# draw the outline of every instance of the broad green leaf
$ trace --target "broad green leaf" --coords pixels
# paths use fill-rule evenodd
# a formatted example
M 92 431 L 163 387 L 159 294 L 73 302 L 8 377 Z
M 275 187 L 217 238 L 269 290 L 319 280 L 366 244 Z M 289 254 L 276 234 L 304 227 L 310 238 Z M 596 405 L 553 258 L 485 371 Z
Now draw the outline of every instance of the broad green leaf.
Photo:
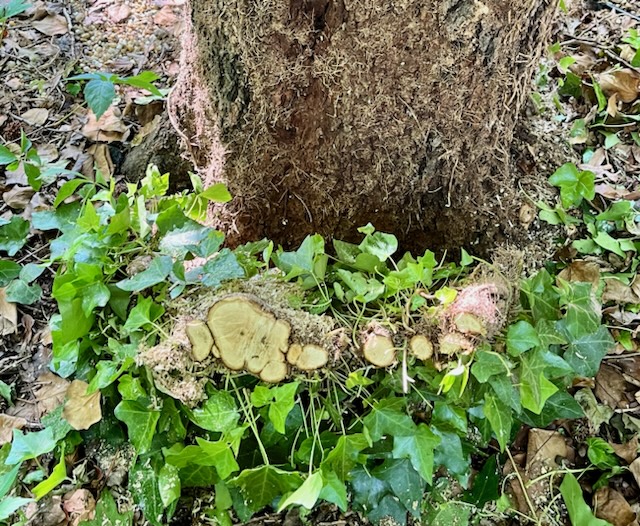
M 471 372 L 476 379 L 481 383 L 486 383 L 491 377 L 495 376 L 504 375 L 509 376 L 513 365 L 506 355 L 491 351 L 477 350 L 474 357 L 474 362 L 471 368 Z
M 313 274 L 316 261 L 318 257 L 324 255 L 324 240 L 321 236 L 316 234 L 305 238 L 299 248 L 294 252 L 279 252 L 272 256 L 277 267 L 287 274 L 285 279 L 290 280 L 296 277 L 308 274 Z
M 263 466 L 256 468 L 244 470 L 237 476 L 229 481 L 228 485 L 238 489 L 242 497 L 244 506 L 253 514 L 271 503 L 277 498 L 298 488 L 302 483 L 302 478 L 297 472 L 287 472 L 271 466 Z
M 0 501 L 10 491 L 13 486 L 18 474 L 22 464 L 17 464 L 9 470 L 9 465 L 5 465 L 0 476 Z M 3 458 L 7 456 L 3 450 Z M 7 446 L 11 446 L 7 444 Z M 8 451 L 8 449 L 4 451 Z
M 186 411 L 191 421 L 200 427 L 209 431 L 226 433 L 236 427 L 240 416 L 234 399 L 229 392 L 221 391 L 216 391 L 210 395 L 208 399 L 201 407 Z
M 92 520 L 82 521 L 81 526 L 131 526 L 133 519 L 133 510 L 126 511 L 120 515 L 115 501 L 109 490 L 104 490 L 101 495 L 97 503 L 95 511 L 95 516 Z
M 464 451 L 460 436 L 454 432 L 443 430 L 430 424 L 430 429 L 439 440 L 439 442 L 434 451 L 434 464 L 437 466 L 443 466 L 447 471 L 449 475 L 459 481 L 465 487 L 467 487 L 471 469 L 471 460 L 469 454 Z
M 234 472 L 240 469 L 234 457 L 232 449 L 226 440 L 217 441 L 217 442 L 208 441 L 199 437 L 195 440 L 202 451 L 211 461 L 221 479 L 224 480 L 230 476 Z
M 557 169 L 549 179 L 549 183 L 560 188 L 562 205 L 567 209 L 578 205 L 582 202 L 583 198 L 590 200 L 595 197 L 595 176 L 592 172 L 586 171 L 581 171 L 572 163 L 567 163 Z
M 485 399 L 484 412 L 491 425 L 500 446 L 500 450 L 504 451 L 509 442 L 511 435 L 511 430 L 513 426 L 513 420 L 511 414 L 511 409 L 493 396 L 486 394 Z
M 171 271 L 173 264 L 171 256 L 156 256 L 151 262 L 148 268 L 143 271 L 138 273 L 132 277 L 121 281 L 116 284 L 119 288 L 126 291 L 137 292 L 165 281 Z
M 297 505 L 302 506 L 307 509 L 312 509 L 316 503 L 323 487 L 323 478 L 321 473 L 319 471 L 309 476 L 290 496 L 280 502 L 277 511 L 280 512 L 291 505 Z
M 372 474 L 378 479 L 386 482 L 403 507 L 415 517 L 419 517 L 420 513 L 420 506 L 425 488 L 425 484 L 420 475 L 413 467 L 408 459 L 386 459 L 383 464 L 373 470 Z
M 20 272 L 21 266 L 13 261 L 0 259 L 0 287 L 5 287 L 7 284 L 18 276 Z
M 269 404 L 269 410 L 268 412 L 269 418 L 277 432 L 285 434 L 285 424 L 287 417 L 295 405 L 295 401 L 296 393 L 300 382 L 291 382 L 280 386 L 267 388 L 263 386 L 259 386 L 255 388 L 251 395 L 252 404 L 256 407 L 261 407 Z
M 6 400 L 12 406 L 11 386 L 5 383 L 4 381 L 0 380 L 0 396 Z
M 345 512 L 348 508 L 347 491 L 344 483 L 334 471 L 322 470 L 323 486 L 318 498 L 337 505 L 341 511 Z
M 0 227 L 0 251 L 5 251 L 9 256 L 13 256 L 25 245 L 29 231 L 29 222 L 19 216 L 14 215 L 6 225 Z
M 368 514 L 379 505 L 385 495 L 390 493 L 391 489 L 386 481 L 380 479 L 375 476 L 372 471 L 363 466 L 358 466 L 350 472 L 349 481 L 352 491 L 354 507 L 359 508 Z M 406 510 L 402 507 L 404 518 L 406 521 Z
M 66 466 L 64 454 L 64 449 L 63 451 L 60 460 L 53 470 L 48 478 L 37 485 L 31 491 L 35 496 L 38 501 L 44 496 L 48 494 L 66 479 Z
M 8 165 L 18 160 L 18 158 L 6 147 L 0 144 L 0 166 Z
M 227 188 L 223 183 L 217 183 L 205 189 L 200 195 L 202 197 L 210 201 L 218 203 L 225 203 L 230 201 L 232 197 Z
M 99 119 L 107 110 L 111 105 L 116 95 L 114 84 L 110 80 L 96 79 L 91 80 L 85 85 L 84 92 L 85 99 L 87 103 L 97 119 Z
M 450 500 L 437 504 L 430 512 L 426 514 L 424 524 L 431 526 L 467 526 L 470 524 L 471 510 L 468 505 L 458 502 Z
M 434 404 L 431 421 L 431 426 L 436 426 L 442 430 L 449 430 L 454 431 L 462 436 L 466 435 L 467 431 L 467 420 L 465 410 L 445 402 L 437 401 Z
M 544 370 L 545 366 L 540 358 L 539 353 L 522 355 L 520 371 L 520 391 L 522 406 L 536 414 L 540 414 L 545 404 L 546 400 L 559 389 L 545 377 Z
M 61 204 L 68 198 L 75 193 L 78 188 L 84 184 L 90 183 L 88 180 L 82 179 L 73 179 L 64 183 L 60 188 L 55 199 L 53 205 L 55 209 Z
M 129 439 L 135 448 L 138 454 L 146 452 L 150 447 L 152 442 L 158 420 L 160 416 L 160 411 L 153 409 L 147 405 L 137 401 L 121 401 L 116 407 L 114 411 L 116 418 L 125 423 L 129 432 Z
M 470 491 L 465 494 L 465 501 L 472 503 L 480 508 L 488 502 L 497 500 L 500 495 L 500 488 L 501 474 L 497 460 L 497 455 L 493 455 L 487 459 L 482 468 L 473 481 L 473 485 Z
M 533 318 L 536 322 L 542 319 L 554 320 L 558 318 L 560 314 L 559 303 L 559 295 L 554 288 L 554 278 L 550 275 L 548 271 L 543 269 L 534 276 L 523 281 L 521 289 L 527 300 Z
M 541 413 L 538 415 L 528 412 L 523 412 L 519 417 L 522 422 L 536 428 L 545 428 L 555 420 L 562 419 L 571 419 L 573 420 L 585 417 L 585 413 L 576 400 L 567 391 L 558 391 L 547 400 Z
M 409 458 L 413 466 L 427 483 L 431 483 L 433 471 L 434 451 L 440 440 L 425 424 L 419 424 L 416 430 L 412 435 L 406 436 L 394 436 L 393 445 L 393 458 Z
M 26 305 L 32 305 L 41 299 L 42 295 L 42 288 L 37 284 L 30 285 L 26 282 L 20 279 L 18 279 L 11 282 L 7 287 L 5 291 L 6 295 L 6 300 L 10 302 Z
M 202 284 L 208 287 L 218 287 L 223 281 L 237 278 L 241 278 L 245 276 L 244 270 L 238 262 L 236 255 L 226 248 L 221 250 L 218 255 L 207 262 L 202 269 Z
M 613 447 L 607 442 L 601 438 L 597 437 L 589 437 L 586 441 L 588 446 L 587 455 L 591 463 L 601 470 L 607 470 L 619 466 L 620 462 L 616 456 Z
M 17 510 L 33 501 L 34 499 L 25 498 L 19 497 L 4 497 L 0 502 L 0 520 L 6 520 L 14 514 Z
M 141 328 L 150 329 L 152 324 L 164 313 L 164 308 L 160 305 L 154 302 L 150 296 L 149 298 L 139 298 L 136 306 L 131 311 L 123 327 L 125 331 L 131 332 Z
M 10 452 L 5 462 L 8 465 L 14 465 L 26 460 L 34 459 L 43 454 L 53 451 L 57 444 L 51 429 L 45 429 L 41 431 L 24 434 L 19 430 L 14 429 L 12 443 Z
M 322 463 L 323 468 L 327 468 L 335 473 L 340 480 L 345 480 L 352 469 L 359 463 L 363 463 L 364 459 L 360 452 L 369 446 L 368 441 L 362 433 L 357 433 L 348 435 L 341 435 L 335 447 L 331 450 Z
M 520 321 L 509 326 L 507 333 L 507 350 L 512 356 L 516 356 L 533 348 L 540 345 L 540 340 L 534 327 L 528 321 Z
M 149 521 L 153 526 L 164 526 L 163 513 L 164 508 L 158 485 L 158 476 L 155 470 L 148 465 L 144 465 L 136 464 L 130 472 L 128 488 L 134 500 L 143 512 L 145 519 Z
M 600 366 L 601 361 L 614 346 L 615 343 L 611 335 L 605 326 L 600 326 L 595 333 L 586 335 L 571 341 L 566 351 L 563 356 L 564 360 L 572 367 L 577 375 L 588 378 L 596 375 Z
M 164 507 L 167 507 L 180 498 L 181 491 L 181 486 L 178 468 L 170 464 L 164 464 L 160 470 L 158 477 L 158 489 Z
M 359 247 L 362 252 L 370 254 L 377 257 L 380 261 L 384 262 L 393 254 L 398 250 L 398 243 L 397 238 L 393 235 L 380 232 L 375 232 L 370 234 L 366 235 L 365 239 L 360 243 Z
M 408 436 L 416 433 L 416 427 L 411 418 L 407 413 L 404 399 L 398 398 L 387 398 L 379 401 L 374 404 L 370 414 L 366 416 L 363 420 L 365 426 L 368 430 L 372 440 L 376 442 L 386 435 L 393 436 Z
M 560 491 L 567 508 L 571 522 L 574 526 L 611 526 L 609 522 L 596 518 L 585 501 L 583 495 L 582 490 L 576 477 L 571 473 L 565 473 L 564 478 L 560 486 Z

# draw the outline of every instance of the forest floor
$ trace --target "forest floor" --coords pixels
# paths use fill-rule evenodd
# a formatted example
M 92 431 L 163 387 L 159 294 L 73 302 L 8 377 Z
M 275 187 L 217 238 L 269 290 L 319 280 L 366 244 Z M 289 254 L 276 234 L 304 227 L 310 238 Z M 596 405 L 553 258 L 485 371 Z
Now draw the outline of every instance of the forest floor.
M 146 170 L 148 150 L 166 118 L 165 97 L 178 71 L 183 0 L 28 3 L 0 1 L 17 12 L 0 23 L 0 419 L 0 524 L 66 525 L 89 524 L 407 524 L 554 524 L 634 526 L 640 516 L 640 390 L 640 352 L 636 338 L 640 319 L 639 243 L 640 159 L 640 4 L 636 2 L 566 2 L 567 11 L 558 10 L 554 41 L 535 78 L 532 95 L 518 128 L 512 163 L 528 183 L 519 218 L 526 244 L 497 253 L 491 265 L 464 252 L 460 262 L 437 261 L 432 253 L 394 260 L 394 237 L 364 227 L 362 244 L 334 243 L 332 251 L 312 236 L 296 251 L 282 252 L 264 240 L 229 251 L 218 233 L 197 224 L 210 203 L 228 200 L 224 187 L 200 188 L 197 178 L 189 179 L 174 144 L 155 156 L 161 171 Z M 221 290 L 279 306 L 259 315 L 286 320 L 293 335 L 329 324 L 317 343 L 333 366 L 328 371 L 304 373 L 300 358 L 288 360 L 299 376 L 282 385 L 266 387 L 247 374 L 224 372 L 210 355 L 175 358 L 176 349 L 195 344 L 179 321 L 204 324 L 217 297 L 187 315 L 188 298 L 231 278 L 242 278 Z M 388 348 L 393 350 L 388 368 L 373 367 L 365 348 Z M 180 169 L 191 190 L 178 188 L 161 174 Z M 295 283 L 271 285 L 275 273 Z

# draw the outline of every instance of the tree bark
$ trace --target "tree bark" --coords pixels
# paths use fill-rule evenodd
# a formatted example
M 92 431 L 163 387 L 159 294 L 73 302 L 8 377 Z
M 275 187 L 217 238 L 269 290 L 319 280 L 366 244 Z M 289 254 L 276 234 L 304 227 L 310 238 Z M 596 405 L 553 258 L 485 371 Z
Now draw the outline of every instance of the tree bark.
M 236 200 L 223 213 L 241 241 L 266 236 L 290 247 L 312 232 L 349 240 L 357 227 L 372 222 L 377 229 L 396 234 L 407 247 L 451 248 L 465 245 L 485 248 L 513 234 L 513 221 L 519 209 L 517 177 L 508 163 L 514 126 L 544 47 L 556 0 L 219 0 L 190 0 L 183 52 L 183 70 L 171 100 L 175 124 L 179 124 L 196 164 L 209 179 L 225 179 Z

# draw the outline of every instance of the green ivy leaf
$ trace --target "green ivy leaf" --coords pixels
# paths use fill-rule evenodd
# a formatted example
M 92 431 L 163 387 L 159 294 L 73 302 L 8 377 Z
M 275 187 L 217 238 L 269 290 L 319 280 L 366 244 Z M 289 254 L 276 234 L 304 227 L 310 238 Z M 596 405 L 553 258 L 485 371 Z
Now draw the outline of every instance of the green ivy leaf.
M 294 505 L 302 506 L 307 509 L 312 509 L 318 500 L 323 486 L 323 478 L 321 472 L 318 471 L 307 477 L 303 484 L 299 487 L 290 495 L 285 499 L 280 502 L 277 511 L 280 512 L 289 506 Z
M 613 347 L 615 343 L 611 335 L 605 326 L 600 326 L 596 332 L 570 341 L 567 349 L 563 356 L 564 360 L 571 366 L 577 375 L 588 378 L 596 375 L 602 360 Z
M 323 483 L 323 487 L 319 495 L 319 498 L 328 502 L 335 504 L 343 513 L 348 509 L 347 491 L 344 483 L 334 471 L 323 470 L 322 473 Z
M 48 478 L 41 482 L 30 491 L 35 495 L 37 500 L 39 500 L 53 490 L 67 478 L 66 470 L 66 466 L 64 454 L 64 449 L 61 454 L 60 460 L 53 470 Z
M 362 421 L 369 432 L 371 439 L 375 442 L 381 439 L 384 435 L 395 436 L 407 436 L 415 433 L 416 427 L 411 418 L 407 413 L 404 399 L 398 398 L 388 398 L 375 402 L 371 411 Z
M 425 487 L 425 483 L 418 472 L 414 469 L 411 463 L 408 459 L 386 459 L 383 464 L 373 470 L 372 474 L 378 479 L 386 482 L 394 494 L 405 508 L 408 511 L 415 517 L 420 517 L 420 504 L 422 500 Z
M 218 473 L 218 474 L 223 481 L 234 472 L 240 470 L 234 456 L 232 449 L 226 440 L 216 441 L 218 442 L 208 441 L 198 437 L 196 440 L 204 455 L 208 457 Z
M 163 520 L 163 513 L 164 507 L 158 486 L 158 476 L 155 470 L 148 465 L 144 465 L 136 464 L 130 472 L 128 488 L 134 500 L 140 507 L 144 514 L 145 519 L 149 521 L 154 526 L 162 526 L 166 524 Z
M 95 115 L 96 119 L 99 119 L 107 110 L 111 105 L 116 95 L 114 83 L 110 81 L 99 78 L 91 80 L 85 85 L 84 92 L 86 102 Z
M 369 446 L 368 441 L 362 433 L 356 433 L 349 435 L 341 435 L 335 447 L 331 450 L 322 463 L 323 468 L 335 472 L 340 480 L 345 480 L 349 473 L 358 463 L 362 463 L 364 459 L 360 452 Z
M 211 186 L 210 186 L 203 191 L 200 196 L 210 201 L 218 203 L 226 203 L 231 201 L 232 197 L 227 188 L 223 183 L 217 183 Z
M 14 256 L 26 243 L 29 232 L 29 222 L 19 216 L 13 216 L 8 223 L 3 226 L 0 226 L 0 251 L 5 251 L 10 256 Z
M 34 459 L 41 455 L 53 451 L 57 444 L 51 429 L 45 429 L 41 431 L 24 434 L 19 430 L 14 429 L 11 449 L 9 454 L 5 461 L 6 465 L 14 465 L 26 460 Z
M 586 440 L 588 446 L 587 455 L 591 463 L 601 470 L 609 470 L 620 465 L 619 461 L 615 454 L 613 447 L 603 439 L 598 437 L 591 437 Z
M 488 502 L 497 500 L 500 496 L 500 486 L 501 474 L 497 460 L 497 455 L 493 455 L 488 458 L 480 471 L 473 480 L 473 486 L 471 490 L 465 494 L 465 500 L 481 508 Z
M 509 442 L 511 435 L 511 430 L 513 426 L 513 420 L 511 414 L 511 409 L 504 404 L 492 395 L 486 394 L 485 399 L 484 412 L 491 425 L 500 446 L 500 450 L 504 451 Z
M 397 238 L 393 235 L 380 232 L 375 232 L 366 235 L 364 239 L 359 246 L 362 252 L 370 254 L 378 258 L 382 262 L 386 261 L 389 257 L 397 251 L 398 247 L 398 243 Z
M 112 495 L 108 490 L 104 490 L 101 495 L 97 503 L 95 511 L 95 518 L 82 522 L 82 526 L 131 526 L 133 519 L 133 510 L 125 511 L 123 514 L 119 513 L 116 503 Z
M 171 256 L 156 256 L 150 263 L 148 268 L 129 278 L 116 283 L 116 286 L 123 290 L 133 292 L 138 292 L 152 286 L 165 281 L 172 269 L 173 263 Z
M 167 507 L 179 499 L 181 492 L 181 484 L 179 474 L 179 470 L 174 466 L 170 464 L 164 464 L 160 470 L 158 477 L 158 489 L 164 507 Z
M 409 458 L 413 466 L 426 482 L 430 484 L 432 479 L 434 456 L 434 451 L 441 440 L 424 424 L 419 424 L 415 432 L 409 436 L 394 436 L 393 449 L 393 458 Z
M 556 392 L 558 388 L 546 378 L 544 372 L 545 364 L 540 358 L 539 353 L 522 355 L 520 371 L 520 391 L 522 406 L 536 414 L 540 414 L 545 404 L 546 400 Z
M 121 401 L 116 407 L 114 411 L 116 418 L 125 423 L 129 432 L 129 440 L 136 449 L 139 454 L 148 451 L 151 445 L 156 428 L 157 423 L 160 416 L 160 412 L 138 401 Z
M 300 382 L 292 382 L 276 387 L 271 387 L 257 386 L 251 394 L 251 402 L 256 407 L 262 407 L 269 404 L 269 418 L 277 432 L 283 434 L 285 433 L 285 424 L 287 417 L 295 405 L 295 396 Z
M 0 166 L 8 165 L 18 160 L 18 159 L 7 147 L 0 145 Z
M 555 280 L 545 268 L 529 279 L 523 280 L 521 290 L 525 296 L 533 318 L 536 322 L 543 319 L 552 320 L 558 319 L 560 314 L 559 301 L 559 295 L 553 287 Z
M 557 169 L 549 179 L 549 183 L 560 188 L 562 206 L 567 209 L 577 206 L 581 203 L 583 199 L 592 200 L 595 196 L 595 175 L 589 171 L 581 171 L 572 163 L 567 163 Z
M 10 260 L 6 260 L 0 259 L 0 287 L 4 287 L 19 275 L 21 269 L 20 265 Z
M 474 362 L 471 368 L 471 372 L 476 379 L 481 383 L 486 383 L 492 377 L 501 375 L 505 375 L 509 376 L 513 367 L 513 363 L 504 355 L 493 351 L 477 350 L 474 357 Z
M 528 321 L 520 321 L 509 326 L 507 333 L 507 350 L 512 356 L 516 356 L 533 348 L 539 346 L 541 342 L 535 329 Z
M 4 497 L 0 502 L 0 520 L 5 521 L 14 514 L 17 510 L 31 502 L 35 499 L 16 497 Z
M 240 416 L 234 399 L 229 392 L 221 391 L 216 391 L 209 394 L 209 398 L 201 407 L 191 410 L 185 408 L 190 420 L 197 425 L 202 428 L 209 431 L 226 433 L 236 427 Z
M 40 286 L 36 284 L 30 285 L 26 282 L 20 279 L 11 282 L 5 291 L 7 301 L 27 305 L 32 305 L 41 299 L 42 295 L 42 290 Z
M 560 487 L 560 491 L 568 511 L 571 524 L 583 526 L 612 526 L 608 522 L 595 517 L 588 506 L 585 501 L 578 481 L 572 473 L 566 473 Z
M 228 484 L 230 487 L 237 488 L 243 500 L 243 503 L 250 513 L 253 514 L 270 504 L 277 498 L 298 488 L 302 483 L 302 478 L 297 472 L 287 472 L 268 465 L 256 468 L 244 470 L 236 477 L 230 480 Z
M 202 269 L 202 284 L 208 287 L 218 287 L 222 282 L 226 280 L 245 277 L 245 271 L 239 263 L 235 254 L 225 247 L 215 258 L 208 260 Z
M 141 328 L 150 329 L 152 324 L 164 313 L 164 308 L 160 305 L 156 303 L 150 298 L 139 298 L 136 306 L 131 311 L 123 327 L 124 331 L 132 332 Z

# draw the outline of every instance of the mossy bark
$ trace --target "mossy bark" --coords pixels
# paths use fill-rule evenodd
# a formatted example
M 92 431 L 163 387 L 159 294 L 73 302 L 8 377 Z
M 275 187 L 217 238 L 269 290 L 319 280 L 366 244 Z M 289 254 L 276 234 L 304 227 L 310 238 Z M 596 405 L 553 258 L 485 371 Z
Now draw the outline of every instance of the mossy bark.
M 286 245 L 294 245 L 312 231 L 349 240 L 357 227 L 371 221 L 378 229 L 394 233 L 408 246 L 449 248 L 477 244 L 487 246 L 510 234 L 510 218 L 518 218 L 517 181 L 508 159 L 515 122 L 529 89 L 557 2 L 553 0 L 235 0 L 189 0 L 184 72 L 173 97 L 172 105 L 195 160 L 204 171 L 216 172 L 221 143 L 226 152 L 223 176 L 235 197 L 232 216 L 238 240 L 267 236 Z M 215 132 L 204 137 L 198 124 L 207 119 Z

